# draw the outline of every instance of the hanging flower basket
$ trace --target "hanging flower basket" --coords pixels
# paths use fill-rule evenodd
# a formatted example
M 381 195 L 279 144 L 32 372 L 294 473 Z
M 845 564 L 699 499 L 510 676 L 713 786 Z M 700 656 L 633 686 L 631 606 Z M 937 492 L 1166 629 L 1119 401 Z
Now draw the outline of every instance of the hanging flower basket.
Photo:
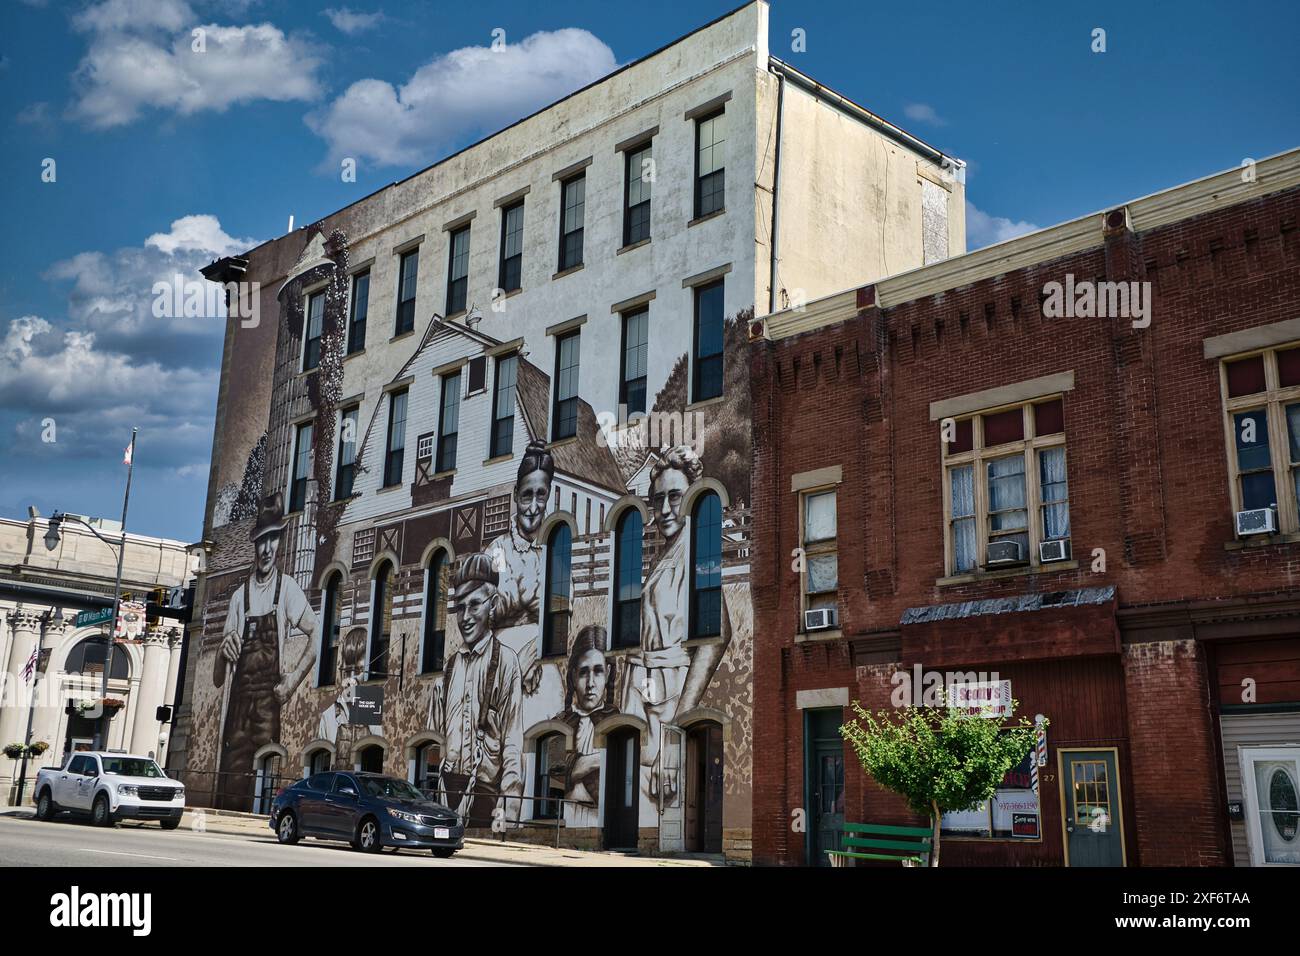
M 38 757 L 44 754 L 49 748 L 48 742 L 44 741 L 37 741 L 28 746 L 28 750 L 31 755 Z
M 44 741 L 37 741 L 28 746 L 18 743 L 10 743 L 3 748 L 3 754 L 10 759 L 17 760 L 21 759 L 25 756 L 31 758 L 38 758 L 49 749 L 49 744 Z
M 15 760 L 21 759 L 27 747 L 20 743 L 11 743 L 4 746 L 3 751 L 4 755 L 9 758 Z
M 125 701 L 120 699 L 112 698 L 103 698 L 100 702 L 106 711 L 115 711 L 125 707 Z

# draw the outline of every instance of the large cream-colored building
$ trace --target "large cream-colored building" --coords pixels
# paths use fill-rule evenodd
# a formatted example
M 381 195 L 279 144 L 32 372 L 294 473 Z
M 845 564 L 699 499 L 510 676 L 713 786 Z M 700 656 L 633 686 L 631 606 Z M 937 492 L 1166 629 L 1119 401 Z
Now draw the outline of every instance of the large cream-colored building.
M 39 759 L 28 761 L 26 803 L 32 800 L 31 782 L 38 767 L 60 765 L 66 752 L 91 747 L 99 714 L 108 624 L 76 627 L 77 613 L 111 607 L 116 575 L 120 523 L 98 519 L 86 519 L 113 547 L 76 520 L 63 520 L 56 548 L 47 548 L 48 519 L 35 515 L 25 521 L 0 518 L 0 661 L 3 665 L 3 704 L 0 708 L 0 744 L 46 742 L 49 746 Z M 166 758 L 170 723 L 158 720 L 158 707 L 174 704 L 182 656 L 183 626 L 178 613 L 157 613 L 138 637 L 115 644 L 107 698 L 123 703 L 111 716 L 106 748 L 155 755 L 161 764 Z M 126 533 L 122 588 L 143 603 L 158 589 L 182 588 L 192 576 L 192 559 L 184 542 Z M 0 756 L 0 800 L 10 801 L 19 763 Z M 26 672 L 35 651 L 37 666 Z

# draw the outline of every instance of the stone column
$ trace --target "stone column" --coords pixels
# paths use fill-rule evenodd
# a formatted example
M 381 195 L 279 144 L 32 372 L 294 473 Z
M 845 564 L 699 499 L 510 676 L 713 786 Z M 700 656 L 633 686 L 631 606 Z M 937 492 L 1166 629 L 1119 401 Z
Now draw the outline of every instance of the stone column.
M 173 706 L 180 677 L 181 650 L 185 631 L 179 627 L 168 627 L 169 651 L 166 683 L 161 704 L 165 706 Z M 159 762 L 161 766 L 167 756 L 178 715 L 177 709 L 173 707 L 171 722 L 161 728 L 160 735 L 165 735 L 168 741 L 160 747 Z
M 3 695 L 0 699 L 0 746 L 24 742 L 33 683 L 24 681 L 21 673 L 40 639 L 41 618 L 36 614 L 19 606 L 9 616 L 12 634 L 8 659 L 5 663 Z M 18 763 L 0 756 L 0 777 L 7 783 L 14 779 Z
M 39 695 L 33 715 L 30 742 L 45 741 L 50 747 L 37 761 L 29 761 L 28 771 L 29 780 L 34 779 L 35 766 L 48 766 L 57 762 L 62 754 L 62 742 L 58 737 L 59 723 L 64 704 L 61 692 L 61 670 L 63 662 L 54 656 L 61 643 L 73 628 L 63 616 L 47 616 L 42 644 L 50 656 L 39 684 L 33 686 Z
M 145 636 L 143 662 L 140 679 L 134 693 L 139 696 L 134 710 L 134 721 L 131 729 L 129 750 L 134 754 L 143 755 L 158 751 L 159 722 L 156 718 L 156 709 L 163 701 L 168 669 L 169 637 L 167 630 L 156 625 L 149 628 Z

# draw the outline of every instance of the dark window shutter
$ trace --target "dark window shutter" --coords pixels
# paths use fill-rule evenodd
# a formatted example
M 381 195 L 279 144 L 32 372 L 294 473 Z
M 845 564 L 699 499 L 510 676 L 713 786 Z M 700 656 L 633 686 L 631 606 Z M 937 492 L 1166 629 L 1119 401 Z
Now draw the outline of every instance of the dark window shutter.
M 487 360 L 486 356 L 480 356 L 469 360 L 469 373 L 468 392 L 473 393 L 484 390 L 486 386 L 486 374 Z

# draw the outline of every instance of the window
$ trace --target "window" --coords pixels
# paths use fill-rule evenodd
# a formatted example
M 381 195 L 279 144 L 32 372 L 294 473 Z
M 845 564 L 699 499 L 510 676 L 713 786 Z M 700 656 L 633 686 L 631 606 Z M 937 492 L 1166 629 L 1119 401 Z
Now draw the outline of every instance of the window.
M 1040 805 L 1038 795 L 1034 793 L 1030 761 L 1035 757 L 1032 749 L 1017 766 L 1010 769 L 996 788 L 993 797 L 971 810 L 943 813 L 941 819 L 941 834 L 967 837 L 1041 839 L 1039 820 Z
M 448 602 L 448 589 L 450 565 L 446 552 L 438 549 L 431 560 L 427 574 L 425 602 L 423 646 L 421 673 L 431 673 L 443 670 Z
M 722 570 L 721 547 L 721 504 L 717 495 L 710 492 L 701 496 L 692 511 L 691 522 L 690 620 L 689 635 L 691 639 L 718 636 L 721 632 L 721 586 Z
M 315 775 L 325 773 L 329 771 L 331 763 L 331 756 L 328 750 L 322 748 L 313 751 L 309 758 L 308 771 L 310 775 Z
M 492 412 L 492 430 L 490 442 L 489 457 L 493 458 L 513 454 L 513 435 L 516 395 L 517 355 L 509 355 L 497 359 Z
M 306 331 L 302 364 L 302 370 L 307 371 L 317 368 L 320 362 L 321 342 L 323 330 L 323 317 L 326 294 L 322 291 L 308 297 L 307 307 Z
M 391 393 L 389 403 L 389 416 L 384 474 L 384 487 L 391 487 L 401 483 L 404 463 L 404 450 L 408 391 L 404 389 Z
M 999 561 L 1039 564 L 1038 544 L 1048 540 L 1068 540 L 1070 533 L 1062 398 L 1057 398 L 984 412 L 956 421 L 952 440 L 944 444 L 947 544 L 949 573 L 957 574 L 989 566 L 990 546 L 1011 541 L 1016 549 L 995 548 Z
M 802 524 L 802 546 L 805 558 L 803 610 L 830 607 L 836 607 L 838 582 L 837 539 L 837 494 L 834 490 L 803 493 Z
M 368 311 L 368 298 L 371 273 L 367 270 L 354 276 L 352 284 L 352 295 L 347 346 L 347 353 L 352 354 L 364 349 L 366 336 L 366 322 Z
M 386 677 L 388 670 L 388 653 L 392 630 L 393 609 L 394 605 L 392 564 L 386 560 L 379 568 L 373 584 L 374 594 L 371 617 L 371 645 L 368 677 Z
M 338 450 L 335 479 L 335 500 L 343 500 L 352 496 L 354 492 L 356 450 L 357 438 L 356 432 L 359 418 L 359 406 L 353 406 L 342 411 L 340 417 Z
M 552 418 L 554 422 L 552 440 L 558 440 L 574 436 L 577 431 L 580 348 L 580 332 L 575 331 L 559 338 L 556 343 L 556 363 L 554 404 Z
M 542 656 L 557 656 L 566 653 L 570 613 L 571 533 L 569 526 L 561 521 L 550 535 L 547 546 L 546 590 L 544 611 Z
M 416 750 L 414 765 L 414 787 L 428 795 L 432 795 L 439 789 L 439 777 L 442 758 L 440 745 L 435 741 L 427 741 L 419 745 Z
M 720 281 L 695 288 L 695 304 L 693 401 L 701 401 L 723 395 L 723 343 L 724 333 L 723 304 L 724 282 Z
M 336 572 L 329 576 L 323 591 L 322 604 L 322 619 L 321 649 L 317 682 L 320 687 L 332 686 L 335 682 L 336 657 L 340 630 L 340 599 L 341 575 Z
M 612 647 L 618 648 L 639 646 L 640 641 L 643 556 L 642 552 L 643 519 L 637 508 L 629 508 L 619 519 L 615 531 L 615 610 Z
M 524 204 L 522 200 L 502 210 L 500 259 L 498 286 L 504 292 L 512 292 L 521 288 Z
M 399 335 L 412 331 L 415 324 L 415 309 L 419 259 L 419 251 L 418 247 L 400 255 L 398 299 L 395 328 L 395 335 Z
M 558 272 L 562 272 L 583 264 L 583 241 L 585 210 L 585 175 L 578 175 L 562 183 L 561 212 L 561 228 Z
M 556 819 L 560 816 L 561 801 L 564 797 L 567 766 L 563 734 L 554 733 L 538 738 L 537 743 L 534 788 L 534 819 Z
M 439 473 L 455 470 L 456 462 L 460 400 L 461 373 L 457 371 L 442 377 L 441 394 L 441 409 L 435 471 Z
M 448 278 L 446 305 L 446 315 L 453 315 L 466 310 L 470 234 L 470 227 L 467 225 L 452 232 L 450 236 Z
M 719 113 L 710 117 L 698 120 L 696 126 L 696 156 L 695 217 L 699 218 L 724 209 L 725 175 L 724 150 L 726 129 L 725 113 Z
M 626 416 L 645 413 L 646 406 L 648 338 L 648 306 L 623 314 L 619 403 L 626 407 Z
M 623 233 L 623 244 L 627 246 L 648 239 L 650 235 L 650 211 L 651 193 L 654 171 L 651 145 L 648 141 L 641 147 L 625 152 L 625 199 Z
M 303 423 L 296 428 L 295 449 L 290 492 L 289 513 L 303 511 L 306 505 L 307 485 L 312 472 L 313 428 L 312 423 Z
M 1232 433 L 1229 455 L 1233 511 L 1273 508 L 1276 512 L 1276 526 L 1281 533 L 1300 533 L 1300 345 L 1292 344 L 1248 356 L 1226 360 L 1222 366 L 1222 382 L 1228 426 Z

